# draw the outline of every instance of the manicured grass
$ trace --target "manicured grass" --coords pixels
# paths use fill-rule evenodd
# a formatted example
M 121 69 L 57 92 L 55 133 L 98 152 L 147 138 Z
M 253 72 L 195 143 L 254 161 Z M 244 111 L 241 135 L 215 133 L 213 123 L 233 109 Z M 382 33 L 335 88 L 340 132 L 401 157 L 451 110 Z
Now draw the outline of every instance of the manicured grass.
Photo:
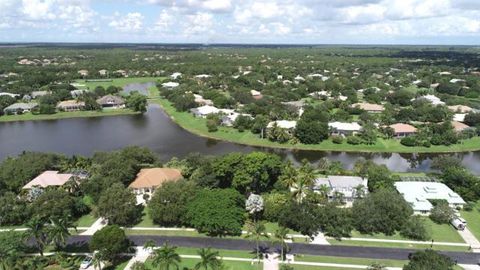
M 86 111 L 64 112 L 58 112 L 54 114 L 36 114 L 28 113 L 20 115 L 5 115 L 0 117 L 0 122 L 28 121 L 45 120 L 52 120 L 70 118 L 100 117 L 107 116 L 130 115 L 134 114 L 138 114 L 138 112 L 135 112 L 129 109 L 111 109 L 113 110 L 93 111 Z
M 402 267 L 408 261 L 395 260 L 379 259 L 357 258 L 342 257 L 322 256 L 300 255 L 295 258 L 295 261 L 313 262 L 328 263 L 351 264 L 365 265 L 369 265 L 375 262 L 380 263 L 388 267 Z
M 122 87 L 128 84 L 135 83 L 140 83 L 153 82 L 162 81 L 166 78 L 164 77 L 131 77 L 127 78 L 111 78 L 112 81 L 108 81 L 104 82 L 103 81 L 97 82 L 93 81 L 88 81 L 88 82 L 84 79 L 82 79 L 76 80 L 76 83 L 84 84 L 88 89 L 93 90 L 98 86 L 103 86 L 101 87 L 107 88 L 110 86 Z M 110 78 L 106 78 L 104 79 L 108 79 Z M 100 78 L 103 79 L 105 78 Z
M 431 248 L 431 246 L 427 244 L 417 244 L 397 243 L 375 242 L 360 241 L 346 240 L 339 241 L 334 239 L 330 239 L 327 241 L 333 245 L 338 245 L 361 246 L 376 247 L 397 248 L 420 249 L 424 249 Z M 469 251 L 468 247 L 460 246 L 446 246 L 434 245 L 433 248 L 434 250 L 453 251 L 460 251 L 465 252 Z
M 432 239 L 437 242 L 447 242 L 464 243 L 464 240 L 452 226 L 448 224 L 442 224 L 440 225 L 433 222 L 427 217 L 423 218 L 426 227 Z M 399 233 L 389 236 L 382 234 L 375 234 L 371 235 L 367 234 L 362 234 L 357 231 L 352 231 L 352 237 L 359 238 L 370 238 L 379 239 L 402 240 L 412 240 L 404 237 L 402 237 Z
M 465 219 L 467 222 L 467 227 L 474 235 L 477 239 L 480 239 L 480 202 L 477 202 L 473 210 L 472 211 L 468 211 L 462 210 L 461 213 L 461 217 Z
M 134 226 L 137 227 L 159 227 L 158 225 L 154 224 L 152 219 L 149 214 L 148 208 L 146 207 L 145 207 L 142 212 L 142 221 L 136 225 Z
M 219 127 L 217 132 L 210 133 L 207 129 L 206 124 L 206 119 L 196 118 L 189 112 L 177 112 L 170 102 L 162 98 L 151 100 L 161 105 L 164 110 L 178 125 L 192 133 L 205 137 L 242 144 L 266 147 L 294 149 L 308 150 L 331 151 L 360 152 L 387 152 L 410 153 L 447 152 L 455 152 L 480 150 L 480 137 L 476 137 L 463 141 L 459 144 L 448 146 L 414 147 L 407 147 L 400 144 L 399 140 L 391 139 L 378 139 L 375 145 L 350 145 L 345 142 L 341 144 L 335 144 L 330 140 L 323 141 L 322 143 L 316 145 L 294 144 L 281 144 L 276 142 L 272 142 L 266 139 L 262 139 L 256 134 L 251 133 L 250 131 L 240 132 L 232 128 L 224 127 Z
M 79 218 L 75 223 L 76 226 L 79 227 L 89 227 L 98 219 L 95 217 L 91 214 L 86 214 Z
M 172 236 L 177 236 L 198 237 L 209 237 L 207 236 L 199 233 L 195 231 L 175 230 L 177 231 L 169 230 L 134 230 L 126 228 L 124 232 L 128 235 L 151 235 Z

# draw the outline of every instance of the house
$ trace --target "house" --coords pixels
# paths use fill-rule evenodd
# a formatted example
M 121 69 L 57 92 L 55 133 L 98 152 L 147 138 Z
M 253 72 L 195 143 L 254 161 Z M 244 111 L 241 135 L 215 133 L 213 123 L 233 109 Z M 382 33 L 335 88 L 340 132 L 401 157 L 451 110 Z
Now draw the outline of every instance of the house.
M 462 122 L 464 122 L 466 114 L 464 113 L 456 113 L 458 114 L 454 114 L 453 117 L 453 121 Z
M 275 125 L 280 128 L 288 130 L 292 130 L 295 129 L 297 122 L 298 121 L 280 120 L 276 120 L 278 121 L 273 121 L 268 123 L 267 128 L 269 129 L 274 127 Z
M 20 96 L 19 94 L 15 94 L 6 92 L 0 92 L 0 96 L 9 96 L 13 98 L 16 98 Z
M 145 169 L 141 169 L 136 178 L 129 186 L 133 190 L 135 194 L 152 194 L 156 188 L 160 187 L 164 183 L 168 181 L 176 181 L 182 178 L 181 170 L 170 168 L 147 168 Z
M 36 103 L 15 103 L 5 108 L 4 109 L 4 113 L 7 114 L 16 114 L 20 113 L 21 114 L 29 112 L 33 109 L 37 107 L 39 105 Z
M 301 116 L 302 115 L 304 111 L 304 107 L 306 103 L 305 102 L 304 100 L 300 100 L 296 101 L 282 102 L 280 103 L 291 108 L 294 110 L 296 110 L 299 116 Z
M 348 204 L 351 204 L 355 199 L 360 197 L 364 195 L 367 191 L 368 179 L 355 176 L 328 176 L 325 178 L 316 178 L 314 186 L 314 191 L 318 193 L 321 192 L 321 187 L 325 185 L 328 189 L 327 197 L 328 195 L 329 200 L 334 200 L 341 193 L 342 200 Z
M 322 97 L 329 97 L 331 96 L 330 92 L 326 91 L 319 91 L 311 93 L 308 95 L 314 98 L 320 99 Z
M 305 80 L 305 78 L 301 77 L 303 76 L 297 75 L 294 79 L 294 81 L 297 83 L 306 81 Z
M 199 104 L 203 106 L 204 105 L 208 105 L 213 106 L 213 101 L 209 99 L 204 99 L 201 95 L 195 94 L 193 94 L 195 103 Z
M 176 72 L 170 75 L 171 80 L 172 79 L 175 80 L 182 76 L 182 73 L 178 72 Z
M 127 77 L 128 74 L 127 71 L 123 70 L 117 70 L 112 73 L 119 75 L 123 77 Z
M 416 98 L 416 100 L 420 100 L 422 99 L 426 100 L 432 104 L 433 105 L 445 105 L 445 102 L 441 101 L 440 98 L 437 97 L 433 95 L 425 95 L 420 97 Z
M 405 181 L 401 182 L 395 182 L 395 187 L 397 190 L 412 207 L 415 214 L 428 214 L 433 207 L 433 206 L 429 200 L 446 200 L 451 208 L 462 208 L 465 202 L 460 196 L 444 184 L 439 182 Z
M 251 90 L 250 92 L 252 97 L 256 100 L 262 99 L 263 97 L 263 95 L 261 94 L 262 93 L 256 90 Z
M 251 115 L 249 114 L 243 114 L 235 112 L 232 113 L 227 115 L 224 115 L 221 120 L 222 121 L 222 125 L 227 126 L 233 126 L 234 123 L 239 116 L 246 116 L 251 118 L 252 119 L 253 119 Z
M 89 91 L 85 89 L 76 89 L 78 90 L 74 90 L 70 91 L 70 93 L 72 97 L 73 98 L 77 98 L 84 94 L 85 93 L 86 93 Z
M 462 105 L 454 105 L 452 106 L 448 106 L 448 109 L 452 111 L 453 112 L 464 113 L 468 113 L 473 111 L 474 109 L 468 106 Z
M 202 74 L 194 76 L 195 79 L 206 79 L 211 77 L 211 75 L 205 74 Z
M 62 101 L 57 104 L 57 109 L 63 111 L 67 111 L 67 112 L 83 110 L 85 107 L 85 102 L 74 100 L 65 100 L 67 101 Z
M 168 89 L 172 89 L 178 87 L 180 84 L 177 82 L 165 82 L 167 83 L 162 83 L 162 87 Z
M 466 130 L 471 129 L 471 127 L 463 123 L 456 121 L 451 121 L 452 126 L 455 131 L 455 132 L 460 133 Z
M 30 189 L 33 187 L 38 187 L 45 188 L 51 186 L 62 186 L 74 176 L 73 174 L 62 174 L 57 171 L 45 171 L 39 175 L 24 186 L 23 185 L 23 189 Z
M 380 113 L 384 111 L 385 110 L 384 106 L 379 104 L 365 103 L 356 103 L 351 105 L 353 109 L 354 108 L 357 107 L 370 113 Z
M 99 71 L 99 75 L 102 76 L 107 76 L 108 75 L 108 71 L 104 69 L 100 70 Z
M 77 73 L 81 75 L 83 77 L 89 76 L 87 75 L 89 74 L 88 70 L 79 70 Z
M 106 95 L 96 100 L 96 102 L 104 108 L 124 108 L 125 106 L 125 102 L 123 98 L 118 96 L 110 95 Z
M 361 131 L 362 127 L 356 122 L 348 123 L 344 122 L 340 122 L 336 121 L 338 122 L 332 122 L 328 123 L 332 135 L 344 135 L 342 136 L 354 135 Z
M 215 114 L 220 112 L 220 109 L 217 108 L 213 106 L 207 105 L 199 107 L 190 109 L 190 110 L 194 115 L 196 117 L 205 118 L 210 114 Z
M 390 125 L 389 127 L 393 129 L 394 133 L 394 137 L 398 138 L 403 137 L 405 137 L 416 133 L 417 131 L 417 130 L 414 126 L 407 124 L 402 123 L 398 123 L 396 124 Z
M 48 91 L 32 91 L 31 96 L 31 98 L 35 99 L 39 97 L 46 96 L 44 95 L 52 94 Z

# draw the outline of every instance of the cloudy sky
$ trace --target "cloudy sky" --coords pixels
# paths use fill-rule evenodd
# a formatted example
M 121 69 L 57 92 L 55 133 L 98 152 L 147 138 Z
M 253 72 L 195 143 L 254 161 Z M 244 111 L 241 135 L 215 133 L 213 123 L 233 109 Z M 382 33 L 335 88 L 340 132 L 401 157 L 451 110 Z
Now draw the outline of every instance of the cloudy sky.
M 126 42 L 139 43 L 143 42 L 166 43 L 242 43 L 377 44 L 480 44 L 480 0 L 94 0 L 0 0 L 0 42 Z

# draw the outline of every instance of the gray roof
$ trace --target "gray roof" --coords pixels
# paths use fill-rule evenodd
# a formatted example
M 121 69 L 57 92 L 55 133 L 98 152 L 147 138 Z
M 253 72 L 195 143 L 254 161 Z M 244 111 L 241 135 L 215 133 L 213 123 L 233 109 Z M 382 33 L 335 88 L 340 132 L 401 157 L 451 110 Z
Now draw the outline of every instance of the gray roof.
M 364 183 L 364 181 L 361 177 L 353 176 L 327 176 L 327 178 L 317 178 L 315 181 L 315 186 L 318 187 L 324 185 L 326 185 L 330 187 L 335 189 L 348 188 L 355 188 Z
M 110 95 L 106 95 L 96 100 L 97 103 L 101 105 L 123 105 L 125 102 L 123 98 L 118 96 Z
M 12 111 L 13 110 L 19 110 L 17 109 L 26 110 L 30 110 L 34 108 L 39 105 L 36 103 L 15 103 L 5 108 L 4 110 L 8 111 L 8 110 Z

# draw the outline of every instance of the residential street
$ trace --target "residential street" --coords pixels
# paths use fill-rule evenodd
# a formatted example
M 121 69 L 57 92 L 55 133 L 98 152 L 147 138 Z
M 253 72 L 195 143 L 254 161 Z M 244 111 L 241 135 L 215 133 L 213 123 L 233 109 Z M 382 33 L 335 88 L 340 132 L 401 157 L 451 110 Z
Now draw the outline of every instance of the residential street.
M 386 248 L 372 247 L 321 245 L 302 244 L 297 243 L 290 244 L 293 253 L 313 255 L 324 256 L 351 257 L 379 259 L 407 260 L 410 253 L 415 252 L 415 250 L 409 249 Z M 161 245 L 166 241 L 173 245 L 196 248 L 209 247 L 220 249 L 237 250 L 253 250 L 254 244 L 250 241 L 238 239 L 205 238 L 203 237 L 177 237 L 169 236 L 138 235 L 134 236 L 129 236 L 136 246 L 141 246 L 150 239 L 156 241 L 157 245 Z M 459 263 L 466 264 L 477 264 L 480 259 L 480 254 L 461 252 L 439 252 L 451 257 Z M 68 245 L 75 245 L 79 246 L 84 245 L 89 241 L 90 236 L 79 236 L 71 236 L 68 241 Z M 265 246 L 270 245 L 266 242 Z

